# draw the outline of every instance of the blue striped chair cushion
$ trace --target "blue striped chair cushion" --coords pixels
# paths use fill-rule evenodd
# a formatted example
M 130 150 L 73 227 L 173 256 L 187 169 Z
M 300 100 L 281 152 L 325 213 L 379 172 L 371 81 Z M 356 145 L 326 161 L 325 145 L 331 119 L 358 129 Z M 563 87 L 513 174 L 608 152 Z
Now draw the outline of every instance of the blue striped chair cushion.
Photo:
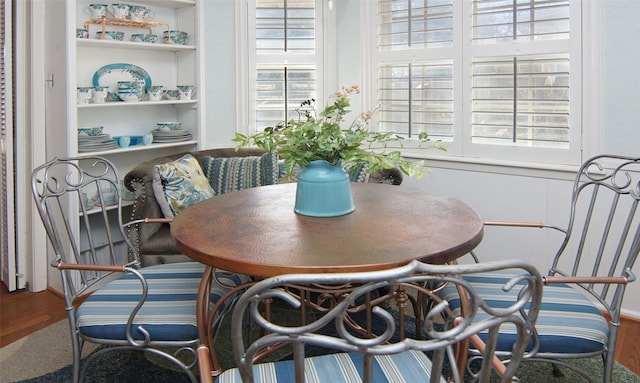
M 146 301 L 138 313 L 134 322 L 136 326 L 142 326 L 149 332 L 151 341 L 184 341 L 198 338 L 196 315 L 196 303 L 198 289 L 205 266 L 196 262 L 186 262 L 156 265 L 139 269 L 148 283 L 148 295 Z M 132 310 L 138 302 L 141 294 L 141 285 L 139 279 L 132 275 L 127 274 L 111 282 L 88 297 L 76 312 L 77 327 L 82 335 L 94 338 L 120 340 L 126 339 L 125 332 L 127 321 Z M 227 276 L 221 272 L 217 272 L 218 277 L 226 284 L 235 286 L 249 281 L 249 277 L 242 275 Z M 214 283 L 211 290 L 211 302 L 215 302 L 229 290 Z M 134 329 L 133 336 L 137 339 L 144 339 L 142 334 Z
M 540 353 L 587 353 L 602 350 L 606 342 L 609 332 L 607 321 L 597 306 L 579 291 L 565 284 L 544 285 L 542 303 L 536 324 L 540 340 Z M 502 270 L 489 273 L 467 275 L 463 278 L 470 282 L 477 290 L 480 295 L 493 307 L 503 307 L 515 301 L 513 293 L 506 293 L 500 288 L 508 279 L 509 271 Z M 456 288 L 448 285 L 439 295 L 449 301 L 450 307 L 455 309 L 456 316 L 459 312 L 460 302 Z M 505 328 L 499 340 L 498 350 L 509 351 L 515 339 L 513 335 L 514 329 Z
M 431 374 L 431 361 L 423 352 L 411 350 L 399 354 L 375 356 L 373 369 L 374 383 L 397 383 L 406 382 L 411 383 L 428 381 Z M 340 353 L 305 358 L 305 383 L 314 383 L 362 382 L 362 369 L 363 355 L 359 353 Z M 294 382 L 294 365 L 292 360 L 257 364 L 253 366 L 255 383 L 270 382 Z M 231 369 L 223 372 L 217 379 L 215 383 L 242 383 L 238 369 Z M 441 382 L 446 383 L 446 379 L 442 378 Z

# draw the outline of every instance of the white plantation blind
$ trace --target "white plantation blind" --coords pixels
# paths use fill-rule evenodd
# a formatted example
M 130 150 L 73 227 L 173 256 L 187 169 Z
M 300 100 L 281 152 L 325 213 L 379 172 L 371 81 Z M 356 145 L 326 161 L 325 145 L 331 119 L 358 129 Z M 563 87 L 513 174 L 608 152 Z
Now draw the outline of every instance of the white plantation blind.
M 430 60 L 421 53 L 437 48 L 450 52 L 454 44 L 453 0 L 434 0 L 424 1 L 407 0 L 401 1 L 381 0 L 378 6 L 378 49 L 380 57 L 380 63 L 378 67 L 378 89 L 379 103 L 378 121 L 380 130 L 391 131 L 410 138 L 426 130 L 431 136 L 446 140 L 453 140 L 453 62 L 448 53 L 445 60 Z M 398 52 L 411 52 L 411 62 L 398 61 Z
M 286 52 L 313 54 L 315 50 L 315 7 L 314 0 L 256 0 L 256 54 L 276 54 Z
M 378 117 L 379 129 L 412 137 L 425 130 L 432 137 L 448 142 L 451 155 L 568 162 L 579 160 L 581 92 L 571 88 L 581 84 L 581 60 L 580 1 L 562 0 L 378 0 L 377 76 L 380 111 Z M 544 150 L 545 156 L 538 155 L 536 151 Z
M 508 42 L 514 40 L 526 41 L 526 40 L 568 39 L 569 35 L 569 0 L 475 0 L 473 14 L 474 19 L 473 28 L 473 38 L 475 43 L 488 43 Z
M 379 33 L 379 46 L 381 50 L 403 49 L 409 47 L 426 47 L 451 46 L 453 42 L 453 5 L 452 0 L 412 1 L 413 0 L 398 1 L 386 0 L 379 3 L 380 28 Z
M 549 40 L 566 40 L 570 37 L 569 10 L 569 0 L 475 0 L 473 12 L 473 44 L 490 44 L 496 47 L 496 56 L 491 58 L 472 58 L 471 137 L 473 143 L 563 149 L 568 149 L 570 145 L 570 96 L 571 56 L 567 53 L 558 55 L 542 54 L 526 54 L 534 45 L 538 51 L 546 49 L 545 41 L 549 41 L 547 51 L 556 53 L 558 46 Z M 509 52 L 511 56 L 500 56 Z
M 379 87 L 380 107 L 378 113 L 378 120 L 381 128 L 386 131 L 393 131 L 407 137 L 414 137 L 427 130 L 432 137 L 449 140 L 453 139 L 453 66 L 449 64 L 410 64 L 384 64 L 379 69 Z
M 569 60 L 566 55 L 558 57 L 510 57 L 487 60 L 477 60 L 473 62 L 472 119 L 472 137 L 474 143 L 513 144 L 560 148 L 567 147 L 569 143 Z
M 318 83 L 317 71 L 319 51 L 317 37 L 321 30 L 315 0 L 255 0 L 255 51 L 253 56 L 255 61 L 254 107 L 255 113 L 255 130 L 260 131 L 269 126 L 274 126 L 289 119 L 298 118 L 296 110 L 302 101 L 317 97 Z
M 316 85 L 315 69 L 311 67 L 282 67 L 278 66 L 272 67 L 263 66 L 257 69 L 256 102 L 256 130 L 260 131 L 269 126 L 274 126 L 281 122 L 299 117 L 296 110 L 304 100 L 314 98 L 317 90 Z

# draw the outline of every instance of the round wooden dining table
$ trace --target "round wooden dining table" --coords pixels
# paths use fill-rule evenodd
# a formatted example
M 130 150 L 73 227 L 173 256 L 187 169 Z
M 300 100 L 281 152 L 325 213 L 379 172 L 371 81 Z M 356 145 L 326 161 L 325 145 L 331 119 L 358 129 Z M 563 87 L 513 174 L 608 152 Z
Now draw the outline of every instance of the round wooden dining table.
M 451 262 L 475 248 L 481 241 L 483 234 L 483 221 L 476 211 L 462 202 L 451 197 L 431 195 L 422 191 L 393 185 L 360 183 L 351 183 L 355 210 L 348 214 L 335 217 L 311 217 L 294 213 L 296 184 L 290 183 L 252 188 L 220 195 L 194 205 L 179 213 L 171 222 L 171 233 L 179 250 L 191 258 L 206 265 L 197 299 L 197 321 L 200 340 L 211 352 L 212 375 L 218 375 L 221 371 L 214 345 L 216 319 L 226 300 L 234 294 L 245 289 L 248 285 L 234 287 L 211 307 L 209 295 L 212 283 L 218 283 L 215 270 L 222 270 L 251 276 L 255 279 L 293 273 L 330 273 L 372 271 L 388 269 L 404 265 L 413 260 L 437 264 Z
M 483 221 L 477 212 L 465 203 L 450 197 L 432 195 L 416 189 L 383 184 L 351 183 L 355 208 L 352 213 L 335 217 L 312 217 L 300 215 L 294 212 L 296 184 L 288 183 L 247 189 L 217 196 L 187 208 L 175 217 L 171 225 L 171 233 L 179 250 L 194 260 L 215 268 L 260 277 L 267 277 L 290 273 L 352 272 L 382 270 L 403 265 L 415 259 L 429 263 L 440 264 L 450 262 L 467 253 L 479 244 L 483 235 Z

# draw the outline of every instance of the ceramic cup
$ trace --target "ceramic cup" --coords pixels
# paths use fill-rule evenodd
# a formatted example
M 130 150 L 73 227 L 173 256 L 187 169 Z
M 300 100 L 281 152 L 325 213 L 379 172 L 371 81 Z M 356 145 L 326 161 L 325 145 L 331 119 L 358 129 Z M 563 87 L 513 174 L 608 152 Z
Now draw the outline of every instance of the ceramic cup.
M 133 41 L 138 42 L 155 43 L 157 40 L 157 35 L 155 34 L 132 34 L 131 38 L 132 40 Z
M 170 44 L 178 44 L 183 45 L 187 44 L 188 40 L 188 33 L 182 31 L 178 31 L 172 30 L 171 31 L 167 31 L 163 32 L 163 39 L 165 43 Z
M 102 31 L 98 31 L 96 35 L 98 39 L 111 40 L 115 40 L 122 41 L 124 37 L 124 32 L 116 31 L 105 31 L 103 36 Z
M 179 99 L 182 100 L 191 100 L 193 96 L 195 93 L 195 87 L 192 85 L 178 85 Z
M 165 95 L 166 91 L 163 86 L 150 86 L 147 90 L 147 91 L 149 95 L 149 100 L 152 101 L 157 101 L 162 100 L 163 96 Z
M 102 195 L 105 206 L 112 205 L 116 203 L 116 192 L 114 191 L 107 191 L 102 193 Z
M 115 3 L 108 6 L 109 11 L 115 18 L 119 18 L 124 19 L 128 18 L 130 14 L 130 6 L 129 4 L 119 3 Z
M 108 95 L 109 87 L 105 86 L 98 86 L 93 88 L 92 97 L 93 104 L 94 103 L 105 103 Z
M 143 137 L 142 141 L 144 145 L 148 145 L 152 144 L 153 140 L 153 134 L 151 133 L 146 133 L 148 134 L 144 134 Z
M 145 94 L 145 83 L 141 81 L 118 81 L 118 96 L 122 101 L 129 102 L 133 102 L 141 100 Z
M 92 99 L 92 95 L 93 89 L 92 87 L 78 87 L 77 90 L 77 103 L 81 105 L 88 104 L 90 104 Z
M 130 137 L 128 136 L 121 136 L 117 137 L 118 146 L 122 148 L 127 147 L 130 145 Z
M 90 209 L 92 208 L 92 204 L 91 204 L 89 199 L 87 193 L 83 192 L 82 195 L 82 201 L 85 207 L 85 209 Z
M 172 89 L 170 90 L 166 90 L 165 94 L 165 98 L 169 100 L 178 100 L 179 98 L 179 91 L 176 89 Z
M 76 38 L 86 39 L 89 35 L 89 31 L 87 29 L 77 28 L 76 31 Z
M 150 20 L 152 17 L 152 13 L 150 9 L 144 6 L 136 5 L 131 5 L 129 9 L 129 15 L 130 19 L 135 20 Z
M 93 19 L 97 19 L 101 18 L 106 17 L 107 13 L 107 5 L 105 4 L 89 4 L 89 5 L 86 9 L 85 7 L 85 12 Z

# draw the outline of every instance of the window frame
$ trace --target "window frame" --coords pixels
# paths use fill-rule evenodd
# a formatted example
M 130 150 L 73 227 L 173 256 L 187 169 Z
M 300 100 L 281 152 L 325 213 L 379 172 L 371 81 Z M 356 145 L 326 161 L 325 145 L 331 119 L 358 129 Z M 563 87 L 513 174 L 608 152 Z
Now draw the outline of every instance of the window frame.
M 577 29 L 581 34 L 580 44 L 574 43 L 570 48 L 572 72 L 570 87 L 572 94 L 570 102 L 571 120 L 570 124 L 572 136 L 569 149 L 563 150 L 539 148 L 526 148 L 497 145 L 480 145 L 471 143 L 471 62 L 474 53 L 479 57 L 484 57 L 481 51 L 488 50 L 486 44 L 463 50 L 455 49 L 454 58 L 465 65 L 454 65 L 454 124 L 454 142 L 447 144 L 447 152 L 435 152 L 415 149 L 413 145 L 407 145 L 403 152 L 407 156 L 462 163 L 467 162 L 535 168 L 561 168 L 571 171 L 586 158 L 600 151 L 601 132 L 600 91 L 600 57 L 601 23 L 599 13 L 601 6 L 599 2 L 582 2 L 578 0 L 570 0 L 570 27 L 573 34 Z M 364 62 L 370 75 L 364 88 L 375 90 L 367 98 L 377 103 L 377 70 L 380 57 L 377 47 L 377 38 L 366 46 L 366 53 L 375 59 Z M 472 0 L 454 1 L 454 40 L 459 39 L 470 41 L 472 31 L 467 27 L 461 28 L 455 25 L 455 21 L 464 18 L 471 21 Z M 361 2 L 361 17 L 373 20 L 368 30 L 370 34 L 377 36 L 378 20 L 377 16 L 378 6 L 377 2 Z M 446 48 L 432 48 L 430 58 L 446 60 Z M 395 57 L 401 56 L 408 60 L 417 60 L 425 56 L 424 52 L 413 54 L 402 52 Z M 538 53 L 538 47 L 536 43 L 526 51 L 532 54 Z M 549 42 L 560 47 L 564 42 Z M 493 53 L 500 52 L 500 48 L 491 48 Z M 460 126 L 467 127 L 463 129 L 455 129 Z M 590 25 L 583 29 L 581 25 Z
M 582 30 L 581 77 L 577 84 L 571 84 L 573 92 L 580 92 L 581 103 L 579 110 L 581 139 L 574 139 L 574 151 L 569 158 L 548 158 L 543 150 L 538 150 L 534 155 L 522 157 L 512 157 L 506 153 L 500 153 L 496 150 L 486 155 L 480 151 L 475 152 L 467 148 L 470 143 L 466 142 L 463 147 L 462 137 L 457 138 L 448 148 L 447 152 L 416 149 L 409 143 L 401 150 L 406 157 L 429 160 L 430 165 L 463 170 L 467 169 L 516 174 L 540 174 L 544 176 L 557 171 L 572 173 L 584 159 L 602 152 L 602 98 L 601 94 L 602 42 L 602 2 L 571 0 L 571 2 L 581 2 L 580 21 L 589 27 Z M 333 11 L 329 11 L 325 3 L 323 7 L 323 22 L 325 26 L 322 36 L 324 56 L 322 60 L 323 80 L 318 89 L 323 95 L 332 93 L 337 87 L 337 79 L 343 82 L 345 62 L 340 64 L 338 44 L 342 26 L 336 19 L 336 14 L 346 6 L 357 9 L 359 21 L 349 16 L 349 31 L 361 34 L 356 39 L 360 42 L 357 55 L 360 59 L 361 74 L 357 79 L 361 86 L 362 92 L 359 99 L 352 100 L 353 110 L 359 110 L 360 105 L 377 105 L 377 63 L 379 59 L 377 47 L 377 1 L 345 0 L 345 2 L 334 2 Z M 249 110 L 250 102 L 249 84 L 255 81 L 255 75 L 249 71 L 248 52 L 253 42 L 249 37 L 248 0 L 236 1 L 236 61 L 238 65 L 236 80 L 237 84 L 236 111 L 237 131 L 246 134 L 255 128 Z M 463 120 L 463 113 L 454 113 L 454 127 L 470 121 L 470 115 Z M 462 68 L 455 66 L 454 77 L 463 76 Z M 575 30 L 578 18 L 573 17 L 571 29 Z M 457 6 L 454 11 L 463 17 L 462 7 Z M 348 65 L 352 67 L 356 64 L 351 60 Z M 535 173 L 535 169 L 540 169 L 543 173 Z

